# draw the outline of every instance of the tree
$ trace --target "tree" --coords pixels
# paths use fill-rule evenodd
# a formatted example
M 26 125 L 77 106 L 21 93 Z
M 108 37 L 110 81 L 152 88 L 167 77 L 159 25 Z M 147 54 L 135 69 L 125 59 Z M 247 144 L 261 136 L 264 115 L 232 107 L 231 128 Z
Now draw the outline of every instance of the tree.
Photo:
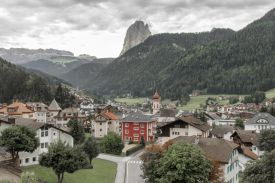
M 70 93 L 68 88 L 62 86 L 61 82 L 56 89 L 55 92 L 54 97 L 59 104 L 60 104 L 61 108 L 63 108 L 72 107 L 75 102 L 75 96 L 71 94 Z
M 112 154 L 119 155 L 121 154 L 122 150 L 124 147 L 124 145 L 122 141 L 121 136 L 113 132 L 109 132 L 106 136 L 104 136 L 101 142 L 101 147 L 103 152 Z
M 206 183 L 210 182 L 209 180 L 209 176 L 212 170 L 212 164 L 198 148 L 194 145 L 187 144 L 183 143 L 176 143 L 171 146 L 163 155 L 160 159 L 158 164 L 156 170 L 159 176 L 156 180 L 157 183 L 176 183 L 180 182 L 197 183 L 202 182 Z
M 80 144 L 84 142 L 85 138 L 85 130 L 82 123 L 77 121 L 78 120 L 70 120 L 67 125 L 71 130 L 70 132 L 74 139 L 74 141 L 76 144 Z
M 244 129 L 244 123 L 242 119 L 241 118 L 237 118 L 235 121 L 235 127 L 242 129 Z
M 229 102 L 230 104 L 234 104 L 238 102 L 239 102 L 239 98 L 234 96 L 230 96 L 232 97 L 229 97 Z
M 51 144 L 48 149 L 48 153 L 46 153 L 42 154 L 39 160 L 40 165 L 45 167 L 52 168 L 57 176 L 58 179 L 58 183 L 62 183 L 64 176 L 64 172 L 73 173 L 82 168 L 87 167 L 89 163 L 86 155 L 82 150 L 82 149 L 76 146 L 77 147 L 71 147 L 63 142 L 59 141 L 58 142 Z
M 36 133 L 33 131 L 23 126 L 20 126 L 16 125 L 2 131 L 2 134 L 0 138 L 0 145 L 5 147 L 10 154 L 11 154 L 13 159 L 15 159 L 19 158 L 19 152 L 21 152 L 23 151 L 32 153 L 39 145 L 39 140 L 40 139 L 36 138 Z
M 269 152 L 275 149 L 275 131 L 271 129 L 267 129 L 269 130 L 265 130 L 261 131 L 261 133 L 259 139 L 259 147 L 261 150 Z
M 253 102 L 257 104 L 258 104 L 262 102 L 264 102 L 262 101 L 266 98 L 265 94 L 266 93 L 261 91 L 257 91 L 251 95 L 253 99 Z
M 145 141 L 144 136 L 141 136 L 140 145 L 141 143 L 144 147 L 145 145 Z
M 96 141 L 93 137 L 89 137 L 85 142 L 83 146 L 83 149 L 85 153 L 86 153 L 89 159 L 90 164 L 92 167 L 92 159 L 96 157 L 99 153 L 99 149 L 98 145 Z
M 247 165 L 245 170 L 244 171 L 241 180 L 242 178 L 242 183 L 257 183 L 262 182 L 267 183 L 271 183 L 275 182 L 274 166 L 275 162 L 275 150 L 272 151 L 265 154 L 259 159 L 251 162 Z

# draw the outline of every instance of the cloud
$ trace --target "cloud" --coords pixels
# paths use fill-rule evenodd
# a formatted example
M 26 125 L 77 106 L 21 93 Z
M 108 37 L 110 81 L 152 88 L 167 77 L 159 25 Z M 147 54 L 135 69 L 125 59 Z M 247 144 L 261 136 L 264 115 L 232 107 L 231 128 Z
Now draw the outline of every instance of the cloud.
M 36 48 L 40 47 L 47 48 L 67 49 L 78 54 L 88 51 L 89 54 L 100 56 L 116 56 L 119 54 L 127 27 L 137 19 L 142 19 L 151 25 L 151 30 L 153 33 L 170 32 L 193 32 L 206 31 L 210 30 L 214 27 L 228 27 L 237 30 L 242 28 L 252 21 L 262 16 L 269 10 L 275 7 L 275 2 L 271 0 L 203 0 L 126 0 L 55 0 L 2 0 L 0 10 L 0 20 L 1 24 L 0 35 L 1 40 L 0 47 L 16 47 L 18 46 Z M 103 44 L 100 40 L 105 41 Z

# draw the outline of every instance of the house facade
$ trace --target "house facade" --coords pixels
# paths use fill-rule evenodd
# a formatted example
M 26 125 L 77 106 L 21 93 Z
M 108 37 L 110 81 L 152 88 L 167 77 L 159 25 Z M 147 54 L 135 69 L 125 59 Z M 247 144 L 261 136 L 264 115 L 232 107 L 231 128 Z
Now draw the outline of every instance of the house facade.
M 85 123 L 83 122 L 88 118 L 85 115 L 81 114 L 79 110 L 78 109 L 73 107 L 68 107 L 70 108 L 67 108 L 61 111 L 59 111 L 59 113 L 54 117 L 56 125 L 61 126 L 66 126 L 69 121 L 72 120 L 76 120 L 80 122 L 81 122 Z
M 268 113 L 257 113 L 252 119 L 248 120 L 245 124 L 245 130 L 251 130 L 255 131 L 259 133 L 261 130 L 270 129 L 275 129 L 275 117 Z
M 110 132 L 114 132 L 118 134 L 122 133 L 121 132 L 120 122 L 118 118 L 111 110 L 111 108 L 106 108 L 104 109 L 98 109 L 96 114 L 94 116 L 92 122 L 92 135 L 96 138 L 102 138 Z
M 45 123 L 47 122 L 47 118 L 48 106 L 45 104 L 41 102 L 28 102 L 30 103 L 26 103 L 26 106 L 34 112 L 33 118 L 36 119 L 37 122 Z
M 155 137 L 157 121 L 154 119 L 149 115 L 145 115 L 140 112 L 134 112 L 136 113 L 131 113 L 125 117 L 122 121 L 122 141 L 127 142 L 131 141 L 135 143 L 140 143 L 142 137 L 144 138 L 145 142 L 153 142 Z
M 173 139 L 180 136 L 194 136 L 207 137 L 210 135 L 210 131 L 211 127 L 206 123 L 198 119 L 193 116 L 180 116 L 182 117 L 177 117 L 175 121 L 170 122 L 158 123 L 158 128 L 161 132 L 161 136 L 158 138 L 159 142 L 160 143 L 164 143 L 169 140 Z
M 13 125 L 17 125 L 24 126 L 36 132 L 36 136 L 38 137 L 39 141 L 39 147 L 32 153 L 24 152 L 20 152 L 19 154 L 20 162 L 20 166 L 25 166 L 38 164 L 39 155 L 43 153 L 48 151 L 48 147 L 50 144 L 55 142 L 59 140 L 66 143 L 71 146 L 73 146 L 74 142 L 73 143 L 73 138 L 70 134 L 68 129 L 64 128 L 58 128 L 53 125 L 33 121 L 33 120 L 21 118 L 15 118 L 11 119 L 3 118 L 0 121 L 1 123 L 0 128 L 0 132 L 1 132 L 5 129 L 10 127 Z

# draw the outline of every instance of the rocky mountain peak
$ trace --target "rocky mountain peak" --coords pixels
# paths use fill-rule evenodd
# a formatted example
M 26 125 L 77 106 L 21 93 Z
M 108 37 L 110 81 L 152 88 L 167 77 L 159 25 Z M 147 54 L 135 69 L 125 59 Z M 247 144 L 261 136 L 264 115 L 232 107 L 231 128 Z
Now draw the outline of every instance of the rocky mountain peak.
M 141 43 L 151 35 L 148 24 L 146 24 L 142 21 L 138 20 L 129 27 L 126 33 L 126 35 L 124 41 L 123 48 L 120 54 L 121 55 L 123 54 L 131 48 Z

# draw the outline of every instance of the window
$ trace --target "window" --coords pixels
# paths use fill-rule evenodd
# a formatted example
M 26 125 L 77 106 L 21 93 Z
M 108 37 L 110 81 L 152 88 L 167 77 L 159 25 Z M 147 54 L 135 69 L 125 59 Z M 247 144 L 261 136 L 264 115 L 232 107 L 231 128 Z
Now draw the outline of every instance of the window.
M 127 123 L 125 123 L 125 127 L 129 127 L 129 124 Z
M 134 141 L 138 141 L 138 138 L 134 138 Z
M 44 131 L 41 130 L 41 137 L 44 137 Z
M 55 136 L 56 134 L 54 131 L 53 135 Z
M 139 137 L 139 134 L 135 134 L 132 136 L 136 137 Z
M 41 143 L 40 145 L 43 150 L 44 147 L 44 143 Z
M 144 134 L 144 130 L 140 130 L 142 131 L 139 133 Z
M 48 143 L 46 142 L 45 144 L 45 148 L 48 148 Z
M 129 132 L 129 130 L 125 130 L 125 134 L 128 134 Z
M 100 133 L 102 130 L 103 129 L 100 129 Z
M 102 123 L 99 124 L 102 125 Z
M 134 127 L 134 130 L 139 130 L 139 127 Z
M 26 158 L 25 161 L 25 163 L 29 163 L 29 158 Z
M 34 157 L 32 158 L 33 162 L 36 162 L 36 157 Z

